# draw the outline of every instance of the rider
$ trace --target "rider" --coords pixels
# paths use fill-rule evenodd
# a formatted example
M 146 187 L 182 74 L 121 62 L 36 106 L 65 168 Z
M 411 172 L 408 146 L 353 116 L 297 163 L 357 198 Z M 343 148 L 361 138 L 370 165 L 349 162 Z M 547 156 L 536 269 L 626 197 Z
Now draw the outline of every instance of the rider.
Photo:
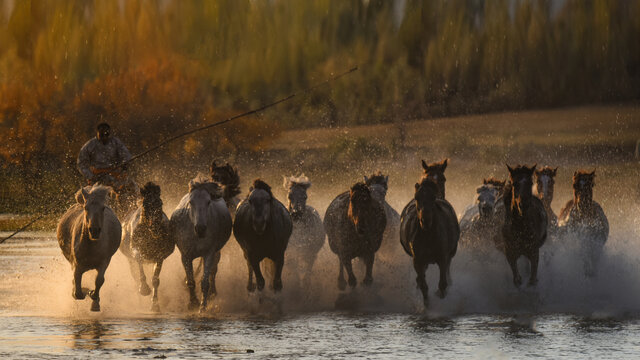
M 124 144 L 116 137 L 111 136 L 111 127 L 105 121 L 97 125 L 97 133 L 96 137 L 90 140 L 81 148 L 77 161 L 77 166 L 90 185 L 98 182 L 118 188 L 126 182 L 126 164 L 131 158 L 131 154 Z

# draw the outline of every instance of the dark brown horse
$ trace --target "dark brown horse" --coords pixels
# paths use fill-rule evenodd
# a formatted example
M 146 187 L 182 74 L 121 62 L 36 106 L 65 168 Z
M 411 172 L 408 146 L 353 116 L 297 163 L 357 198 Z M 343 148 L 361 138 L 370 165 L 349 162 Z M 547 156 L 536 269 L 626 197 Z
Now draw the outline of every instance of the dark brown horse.
M 100 290 L 105 280 L 104 274 L 114 253 L 118 250 L 121 240 L 121 225 L 117 217 L 111 208 L 106 205 L 112 188 L 100 185 L 80 189 L 75 196 L 77 203 L 67 210 L 60 220 L 57 226 L 57 239 L 64 256 L 72 265 L 74 273 L 72 297 L 78 300 L 84 299 L 87 294 L 92 300 L 91 311 L 100 311 Z M 87 293 L 81 286 L 82 276 L 85 272 L 94 269 L 98 271 L 95 281 L 95 289 Z
M 585 171 L 578 171 L 574 173 L 573 180 L 574 198 L 567 203 L 560 212 L 559 221 L 561 231 L 559 232 L 564 236 L 573 236 L 577 237 L 582 248 L 585 252 L 584 262 L 585 272 L 588 276 L 594 276 L 596 272 L 598 263 L 603 247 L 607 240 L 609 232 L 609 225 L 608 220 L 602 208 L 597 202 L 593 200 L 593 188 L 595 184 L 595 170 L 591 172 Z
M 524 256 L 530 261 L 531 273 L 529 281 L 530 286 L 537 285 L 537 271 L 539 259 L 539 250 L 547 238 L 547 215 L 541 200 L 532 194 L 532 177 L 536 167 L 519 166 L 512 168 L 507 164 L 510 174 L 510 183 L 506 186 L 504 194 L 505 214 L 505 222 L 503 228 L 504 251 L 513 274 L 513 282 L 517 288 L 523 283 L 517 267 L 517 261 L 520 256 Z
M 445 159 L 439 162 L 428 164 L 422 159 L 423 175 L 423 179 L 425 178 L 430 180 L 438 185 L 439 192 L 437 197 L 440 199 L 445 199 L 445 186 L 446 178 L 444 174 L 448 164 L 448 159 Z
M 400 216 L 396 210 L 392 208 L 386 200 L 386 196 L 388 187 L 389 176 L 384 175 L 379 171 L 369 176 L 364 176 L 364 183 L 370 188 L 372 197 L 384 206 L 387 223 L 385 229 L 381 246 L 376 255 L 377 259 L 389 264 L 397 262 L 402 251 L 399 242 L 399 238 Z
M 428 288 L 425 278 L 425 273 L 429 264 L 437 264 L 440 272 L 440 277 L 437 294 L 440 298 L 445 298 L 447 288 L 450 283 L 450 267 L 451 261 L 457 250 L 457 246 L 460 235 L 460 230 L 455 211 L 451 205 L 445 200 L 438 198 L 440 191 L 438 185 L 425 177 L 420 184 L 415 183 L 415 192 L 414 199 L 404 208 L 401 217 L 400 240 L 405 252 L 413 258 L 413 265 L 416 272 L 416 283 L 422 293 L 425 306 L 428 306 Z
M 344 278 L 344 268 L 348 275 L 348 283 L 353 289 L 357 283 L 352 267 L 352 260 L 357 257 L 365 262 L 366 272 L 362 285 L 369 285 L 373 282 L 372 271 L 376 252 L 380 247 L 387 221 L 383 204 L 374 199 L 369 188 L 366 184 L 359 182 L 352 186 L 350 190 L 337 196 L 330 204 L 325 214 L 324 223 L 325 230 L 328 236 L 328 240 L 331 250 L 338 256 L 340 265 L 338 281 L 338 288 L 344 291 L 347 283 Z
M 233 218 L 235 215 L 236 208 L 240 201 L 238 196 L 241 192 L 239 185 L 240 181 L 237 169 L 232 167 L 228 162 L 223 166 L 218 166 L 214 160 L 210 167 L 210 175 L 213 181 L 217 182 L 222 186 L 223 194 L 223 198 L 225 201 Z
M 552 168 L 547 166 L 543 168 L 535 170 L 536 196 L 541 199 L 547 213 L 548 222 L 550 234 L 556 232 L 558 227 L 558 218 L 551 208 L 551 204 L 553 199 L 554 193 L 555 178 L 558 168 Z
M 147 284 L 143 263 L 147 262 L 154 263 L 154 268 L 152 280 L 153 291 L 152 304 L 152 311 L 159 311 L 158 298 L 159 277 L 164 260 L 173 253 L 175 246 L 175 241 L 170 235 L 169 220 L 162 208 L 161 191 L 160 187 L 152 182 L 148 182 L 140 191 L 142 201 L 139 207 L 128 215 L 123 224 L 123 235 L 119 250 L 128 258 L 134 279 L 138 282 L 140 294 L 144 296 L 151 294 L 151 290 Z
M 238 205 L 233 230 L 235 237 L 244 253 L 248 268 L 248 291 L 254 291 L 253 275 L 255 272 L 257 288 L 261 291 L 266 283 L 260 267 L 260 262 L 266 258 L 272 260 L 275 268 L 273 275 L 273 291 L 280 291 L 282 287 L 282 271 L 285 259 L 285 253 L 292 230 L 292 222 L 291 217 L 285 206 L 273 196 L 270 186 L 260 179 L 255 179 L 247 197 Z

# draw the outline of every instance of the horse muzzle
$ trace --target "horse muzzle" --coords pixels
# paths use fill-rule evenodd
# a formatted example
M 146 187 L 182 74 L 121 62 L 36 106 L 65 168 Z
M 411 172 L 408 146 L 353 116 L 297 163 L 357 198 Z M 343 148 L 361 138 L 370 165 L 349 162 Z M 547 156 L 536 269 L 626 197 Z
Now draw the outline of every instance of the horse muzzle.
M 492 214 L 493 210 L 493 208 L 489 205 L 482 205 L 480 206 L 479 207 L 479 213 L 481 217 L 488 217 Z
M 99 227 L 90 227 L 89 230 L 89 236 L 90 240 L 98 240 L 100 236 L 101 232 L 101 228 Z
M 206 227 L 205 225 L 197 224 L 199 225 L 195 225 L 194 230 L 196 234 L 199 238 L 201 238 L 205 237 L 206 231 Z

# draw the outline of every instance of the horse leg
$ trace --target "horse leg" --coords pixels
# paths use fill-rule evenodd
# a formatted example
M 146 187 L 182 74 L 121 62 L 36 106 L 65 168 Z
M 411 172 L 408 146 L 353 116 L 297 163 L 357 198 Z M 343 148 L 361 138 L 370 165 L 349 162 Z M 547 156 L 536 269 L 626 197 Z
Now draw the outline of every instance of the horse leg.
M 439 280 L 438 289 L 436 293 L 436 295 L 442 299 L 446 296 L 446 290 L 448 286 L 447 273 L 448 275 L 450 261 L 444 260 L 446 261 L 438 263 L 439 271 Z
M 146 277 L 143 266 L 142 260 L 140 256 L 136 256 L 136 261 L 138 266 L 139 276 L 140 285 L 139 288 L 139 293 L 143 296 L 147 296 L 151 294 L 151 290 L 148 285 L 146 281 Z
M 341 259 L 339 259 L 339 267 L 338 286 L 339 290 L 344 291 L 346 288 L 347 283 L 344 277 L 344 267 L 343 263 Z
M 250 293 L 251 292 L 255 291 L 255 285 L 253 281 L 253 271 L 252 266 L 249 260 L 247 258 L 246 261 L 248 269 L 248 280 L 247 289 Z
M 200 313 L 204 313 L 206 310 L 210 293 L 210 279 L 216 257 L 216 253 L 207 255 L 208 256 L 204 257 L 203 268 L 203 274 L 201 282 L 201 288 L 203 296 L 200 306 Z
M 273 281 L 273 288 L 274 292 L 278 292 L 282 290 L 283 286 L 282 279 L 282 274 L 284 263 L 284 253 L 283 256 L 275 261 L 274 260 L 275 271 Z
M 255 259 L 251 259 L 251 265 L 255 274 L 257 287 L 258 290 L 261 291 L 263 290 L 265 284 L 265 280 L 262 273 L 260 266 L 260 261 L 254 258 Z
M 185 270 L 186 276 L 187 277 L 186 284 L 188 288 L 190 296 L 190 300 L 188 306 L 189 310 L 194 310 L 198 306 L 198 302 L 195 291 L 195 281 L 194 277 L 192 259 L 187 258 L 186 256 L 182 256 L 182 260 L 183 266 Z
M 211 272 L 211 274 L 209 278 L 210 285 L 209 296 L 216 296 L 217 292 L 215 280 L 217 274 L 218 268 L 219 263 L 221 258 L 221 254 L 220 251 L 218 251 L 214 253 L 213 258 L 213 262 Z
M 370 286 L 373 282 L 372 271 L 375 257 L 375 253 L 370 253 L 372 254 L 368 254 L 362 258 L 364 261 L 366 268 L 366 273 L 364 278 L 362 282 L 362 284 L 366 286 Z
M 426 269 L 427 271 L 428 264 L 424 262 L 420 259 L 414 256 L 413 263 L 414 269 L 416 273 L 416 284 L 418 289 L 422 292 L 423 298 L 424 307 L 428 307 L 428 286 L 426 282 L 425 275 Z
M 522 279 L 520 275 L 517 266 L 517 262 L 518 256 L 514 251 L 510 251 L 508 249 L 506 253 L 507 259 L 507 260 L 511 268 L 513 276 L 513 281 L 515 286 L 519 288 L 522 283 Z
M 347 272 L 348 278 L 348 283 L 350 287 L 355 288 L 357 284 L 357 281 L 352 268 L 352 263 L 351 259 L 343 259 L 343 265 L 345 268 Z
M 530 262 L 531 271 L 530 278 L 528 284 L 528 286 L 534 286 L 538 283 L 537 275 L 539 259 L 539 250 L 535 250 L 530 253 L 528 257 L 528 258 Z
M 109 262 L 106 262 L 97 269 L 98 273 L 95 280 L 95 288 L 92 292 L 90 290 L 88 294 L 92 300 L 92 304 L 90 310 L 95 312 L 100 311 L 99 296 L 100 290 L 105 280 L 104 275 L 108 266 Z
M 160 310 L 158 302 L 158 289 L 160 281 L 159 278 L 163 263 L 162 259 L 154 265 L 154 271 L 152 281 L 153 291 L 152 304 L 151 311 L 155 312 L 159 312 Z
M 83 291 L 81 285 L 82 276 L 86 269 L 82 267 L 76 265 L 75 269 L 74 270 L 74 277 L 73 281 L 74 285 L 72 293 L 72 297 L 77 300 L 82 300 L 84 299 L 86 295 Z

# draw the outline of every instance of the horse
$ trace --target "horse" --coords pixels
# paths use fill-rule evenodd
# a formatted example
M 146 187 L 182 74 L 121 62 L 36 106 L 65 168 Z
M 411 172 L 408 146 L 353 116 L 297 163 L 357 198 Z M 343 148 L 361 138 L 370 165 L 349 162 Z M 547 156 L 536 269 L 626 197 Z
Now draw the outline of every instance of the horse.
M 503 200 L 505 208 L 505 220 L 502 231 L 502 238 L 504 242 L 502 249 L 512 270 L 514 286 L 518 287 L 523 283 L 517 267 L 517 261 L 520 256 L 525 256 L 530 262 L 531 273 L 528 286 L 535 286 L 538 280 L 537 275 L 539 256 L 539 250 L 546 240 L 547 236 L 547 214 L 541 200 L 532 194 L 532 177 L 536 167 L 518 166 L 512 168 L 507 165 L 510 175 L 510 182 L 506 185 Z
M 288 191 L 288 203 L 287 208 L 292 219 L 293 227 L 288 246 L 287 257 L 287 263 L 294 263 L 293 267 L 301 274 L 303 283 L 308 284 L 317 255 L 324 244 L 326 235 L 321 217 L 315 209 L 307 204 L 307 191 L 311 186 L 310 180 L 303 174 L 298 177 L 284 177 L 283 187 Z
M 100 290 L 105 280 L 104 275 L 112 257 L 120 245 L 122 231 L 120 222 L 113 211 L 107 204 L 109 195 L 113 190 L 108 187 L 96 185 L 82 188 L 75 194 L 76 204 L 70 207 L 57 224 L 57 239 L 64 256 L 71 263 L 74 273 L 73 290 L 72 295 L 74 299 L 79 300 L 84 299 L 87 294 L 92 300 L 91 311 L 100 311 Z M 95 280 L 95 289 L 86 293 L 81 286 L 82 276 L 86 271 L 96 269 L 98 273 Z
M 587 276 L 595 276 L 599 259 L 609 234 L 609 225 L 608 220 L 602 208 L 597 202 L 593 200 L 593 188 L 595 184 L 595 170 L 591 172 L 585 171 L 575 171 L 573 179 L 574 198 L 566 203 L 560 213 L 559 220 L 559 225 L 563 236 L 571 235 L 575 236 L 581 241 L 581 245 L 586 254 L 584 261 L 585 272 Z
M 217 270 L 217 262 L 220 258 L 220 251 L 230 238 L 232 225 L 231 215 L 222 197 L 222 191 L 220 185 L 207 179 L 197 179 L 190 180 L 188 193 L 183 197 L 172 214 L 170 220 L 171 234 L 181 254 L 181 259 L 187 278 L 187 285 L 190 297 L 189 308 L 194 309 L 199 305 L 195 292 L 195 283 L 193 267 L 193 260 L 201 257 L 204 263 L 204 268 L 201 286 L 203 296 L 200 305 L 200 312 L 205 312 L 209 297 L 216 294 L 215 277 Z
M 257 178 L 250 187 L 248 196 L 240 202 L 237 208 L 233 231 L 236 239 L 244 253 L 248 269 L 248 277 L 247 290 L 252 293 L 256 288 L 260 291 L 264 289 L 265 281 L 260 266 L 260 262 L 267 257 L 273 262 L 274 267 L 272 288 L 276 293 L 283 289 L 282 274 L 285 258 L 285 253 L 292 231 L 293 226 L 291 217 L 286 207 L 273 196 L 270 185 Z M 255 272 L 256 284 L 252 281 Z
M 416 280 L 417 286 L 422 292 L 424 305 L 428 307 L 428 288 L 425 278 L 425 273 L 429 264 L 438 264 L 440 274 L 437 295 L 441 298 L 445 298 L 447 288 L 450 283 L 450 267 L 452 259 L 455 256 L 460 235 L 460 230 L 455 211 L 447 201 L 439 198 L 440 194 L 440 189 L 438 185 L 429 179 L 423 178 L 420 184 L 416 183 L 414 198 L 404 209 L 401 216 L 400 235 L 400 241 L 406 253 L 413 258 L 413 265 L 417 276 Z
M 212 180 L 222 185 L 222 196 L 233 218 L 235 215 L 236 208 L 240 201 L 238 196 L 241 192 L 239 185 L 240 181 L 237 169 L 232 167 L 228 162 L 223 166 L 218 166 L 214 160 L 210 167 L 210 175 Z
M 138 208 L 127 216 L 123 224 L 122 241 L 120 245 L 120 251 L 128 258 L 132 275 L 139 285 L 139 293 L 144 296 L 151 294 L 151 290 L 147 284 L 146 278 L 143 267 L 143 263 L 150 262 L 155 264 L 152 279 L 153 293 L 151 310 L 159 312 L 158 297 L 159 278 L 163 262 L 175 250 L 175 242 L 170 233 L 170 221 L 162 209 L 161 191 L 160 187 L 152 182 L 148 182 L 139 190 L 142 198 Z
M 495 238 L 501 231 L 504 215 L 498 210 L 499 206 L 502 202 L 501 188 L 489 183 L 485 183 L 476 189 L 477 194 L 475 204 L 469 207 L 461 218 L 460 223 L 461 234 L 460 239 L 460 244 L 464 247 L 482 251 L 487 249 L 488 242 L 493 242 Z
M 446 178 L 444 174 L 448 164 L 448 158 L 438 162 L 428 164 L 423 160 L 421 160 L 423 171 L 422 179 L 428 179 L 432 181 L 437 184 L 439 189 L 438 196 L 439 199 L 445 199 L 445 186 Z
M 392 208 L 386 200 L 386 196 L 388 188 L 388 183 L 389 177 L 384 175 L 379 171 L 367 177 L 364 177 L 364 183 L 370 188 L 372 197 L 383 205 L 387 221 L 381 246 L 376 255 L 380 259 L 388 263 L 393 263 L 398 257 L 400 249 L 399 242 L 399 238 L 400 216 L 397 211 Z
M 552 209 L 551 206 L 554 194 L 555 177 L 557 174 L 558 167 L 554 168 L 547 166 L 543 168 L 535 170 L 535 194 L 542 202 L 547 214 L 549 230 L 549 235 L 556 234 L 558 227 L 558 218 Z
M 381 245 L 387 221 L 384 206 L 373 198 L 370 188 L 365 183 L 359 182 L 352 186 L 350 190 L 339 195 L 332 201 L 326 211 L 324 222 L 324 227 L 328 237 L 330 248 L 339 258 L 339 266 L 338 287 L 341 291 L 346 289 L 346 282 L 344 278 L 344 268 L 348 272 L 348 285 L 355 288 L 357 282 L 352 267 L 352 259 L 357 257 L 364 261 L 366 272 L 362 284 L 368 286 L 373 283 L 372 271 L 374 263 L 375 255 Z

